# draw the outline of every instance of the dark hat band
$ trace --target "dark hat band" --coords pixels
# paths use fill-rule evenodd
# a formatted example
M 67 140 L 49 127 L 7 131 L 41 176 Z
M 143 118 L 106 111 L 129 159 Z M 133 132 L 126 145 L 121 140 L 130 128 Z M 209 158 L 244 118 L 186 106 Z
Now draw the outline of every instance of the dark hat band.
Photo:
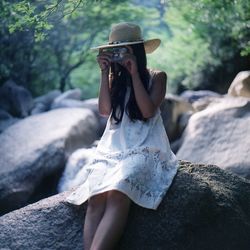
M 131 41 L 128 40 L 124 41 L 119 41 L 109 42 L 109 45 L 119 44 L 123 43 L 127 43 L 140 42 L 144 42 L 144 40 L 137 40 Z

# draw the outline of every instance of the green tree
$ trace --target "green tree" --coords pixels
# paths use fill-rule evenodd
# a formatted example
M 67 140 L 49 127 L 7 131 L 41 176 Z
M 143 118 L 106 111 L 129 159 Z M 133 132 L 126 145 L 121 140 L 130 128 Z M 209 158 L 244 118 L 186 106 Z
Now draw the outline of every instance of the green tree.
M 93 2 L 87 1 L 54 1 L 46 2 L 36 1 L 32 5 L 27 1 L 16 2 L 12 3 L 2 2 L 1 18 L 5 21 L 1 23 L 1 56 L 4 60 L 0 63 L 1 77 L 1 82 L 9 78 L 16 80 L 21 84 L 30 88 L 36 95 L 56 87 L 64 91 L 67 86 L 71 87 L 71 74 L 80 66 L 85 63 L 87 58 L 90 57 L 89 49 L 94 41 L 99 40 L 108 40 L 103 38 L 104 31 L 109 29 L 111 23 L 127 19 L 129 15 L 131 19 L 143 14 L 140 10 L 134 11 L 131 16 L 132 6 L 124 1 L 117 1 L 117 4 L 112 4 L 111 0 Z
M 110 25 L 122 21 L 130 21 L 138 23 L 143 29 L 145 38 L 158 37 L 162 39 L 162 45 L 156 52 L 149 56 L 149 66 L 167 71 L 169 78 L 169 87 L 172 92 L 180 90 L 182 86 L 190 88 L 210 88 L 221 92 L 225 91 L 225 83 L 229 83 L 240 70 L 249 69 L 250 45 L 249 22 L 250 2 L 242 0 L 200 0 L 194 1 L 186 0 L 164 1 L 160 0 L 146 1 L 113 1 L 109 0 L 97 1 L 80 0 L 16 1 L 9 1 L 1 0 L 0 5 L 0 58 L 0 84 L 10 78 L 30 89 L 36 95 L 44 93 L 51 89 L 58 88 L 62 90 L 73 87 L 81 87 L 85 93 L 85 97 L 96 96 L 98 89 L 98 82 L 99 76 L 95 58 L 96 53 L 90 52 L 90 47 L 107 41 Z
M 249 68 L 250 50 L 250 31 L 249 27 L 250 23 L 250 1 L 236 0 L 235 1 L 227 0 L 222 1 L 216 0 L 200 0 L 196 1 L 182 0 L 168 1 L 168 11 L 166 15 L 166 21 L 172 29 L 174 35 L 169 44 L 171 51 L 178 50 L 178 55 L 174 56 L 172 51 L 172 63 L 177 66 L 178 71 L 174 70 L 174 78 L 189 87 L 195 87 L 204 88 L 208 87 L 222 92 L 225 91 L 225 87 L 219 88 L 220 84 L 228 85 L 239 71 Z M 211 86 L 211 83 L 216 83 L 217 86 Z M 183 63 L 182 67 L 180 64 L 181 60 Z

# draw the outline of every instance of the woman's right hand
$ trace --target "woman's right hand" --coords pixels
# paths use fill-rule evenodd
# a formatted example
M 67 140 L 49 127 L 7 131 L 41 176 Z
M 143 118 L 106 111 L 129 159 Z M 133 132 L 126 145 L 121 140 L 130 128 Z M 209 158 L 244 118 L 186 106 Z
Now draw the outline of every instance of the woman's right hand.
M 111 64 L 111 58 L 112 54 L 110 52 L 102 51 L 104 50 L 99 50 L 99 53 L 97 57 L 97 61 L 102 72 L 107 73 L 109 73 L 109 69 Z

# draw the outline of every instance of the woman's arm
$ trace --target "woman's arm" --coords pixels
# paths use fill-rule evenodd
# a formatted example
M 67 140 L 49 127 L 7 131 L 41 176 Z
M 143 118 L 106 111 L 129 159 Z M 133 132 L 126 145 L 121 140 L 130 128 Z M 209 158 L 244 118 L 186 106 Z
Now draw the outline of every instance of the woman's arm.
M 105 116 L 109 116 L 111 111 L 111 102 L 109 84 L 109 77 L 107 73 L 103 72 L 101 72 L 101 76 L 99 92 L 98 104 L 99 110 L 100 115 Z
M 102 51 L 99 52 L 101 53 L 97 56 L 97 60 L 99 64 L 101 71 L 101 75 L 99 93 L 98 103 L 99 111 L 100 115 L 105 116 L 109 116 L 111 111 L 111 101 L 109 83 L 109 75 L 110 61 L 110 57 L 108 54 L 102 53 Z
M 138 72 L 131 75 L 134 89 L 135 96 L 137 103 L 138 106 L 144 118 L 148 118 L 152 117 L 155 113 L 155 112 L 162 102 L 165 96 L 166 92 L 166 88 L 167 76 L 165 72 L 159 71 L 158 71 L 152 80 L 153 82 L 150 95 L 147 93 L 145 89 L 141 80 Z
M 137 65 L 136 59 L 134 55 L 128 54 L 130 55 L 127 55 L 123 62 L 123 66 L 126 67 L 130 74 L 131 74 L 134 91 L 137 104 L 144 118 L 148 118 L 152 117 L 155 113 L 155 112 L 160 105 L 164 98 L 166 93 L 166 88 L 167 76 L 165 72 L 159 71 L 157 72 L 152 80 L 153 82 L 150 95 L 148 94 L 144 87 L 139 75 Z

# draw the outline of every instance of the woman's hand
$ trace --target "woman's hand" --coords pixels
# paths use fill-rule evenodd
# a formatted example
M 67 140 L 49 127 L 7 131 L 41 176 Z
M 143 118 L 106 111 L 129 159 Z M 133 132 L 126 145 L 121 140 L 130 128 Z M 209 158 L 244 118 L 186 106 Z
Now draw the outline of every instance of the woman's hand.
M 97 56 L 97 61 L 102 72 L 109 74 L 107 73 L 109 73 L 109 69 L 110 67 L 112 54 L 109 52 L 105 52 L 102 50 L 100 50 L 98 55 Z
M 136 58 L 133 54 L 126 54 L 120 63 L 122 66 L 126 68 L 131 75 L 132 76 L 136 75 L 137 73 L 138 75 L 138 70 Z

